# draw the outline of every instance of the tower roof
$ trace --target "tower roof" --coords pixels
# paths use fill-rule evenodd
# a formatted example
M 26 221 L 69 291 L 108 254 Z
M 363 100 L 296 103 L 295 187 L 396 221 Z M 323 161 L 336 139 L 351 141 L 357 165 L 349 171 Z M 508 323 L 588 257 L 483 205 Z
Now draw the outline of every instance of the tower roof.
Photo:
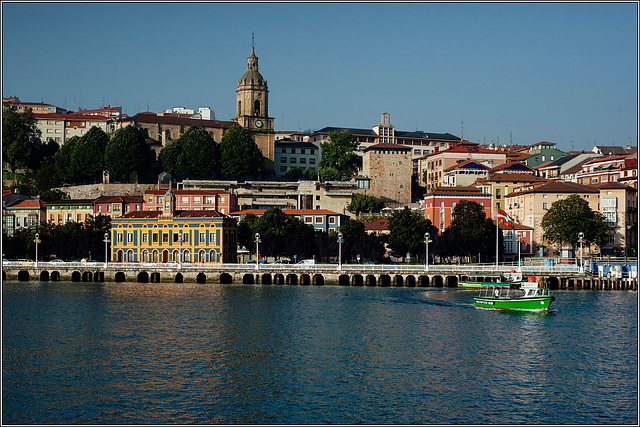
M 266 84 L 266 83 L 260 73 L 259 74 L 258 58 L 255 54 L 255 49 L 252 45 L 251 51 L 251 55 L 247 59 L 247 70 L 239 82 L 239 85 L 247 84 L 251 84 L 251 83 L 259 85 Z

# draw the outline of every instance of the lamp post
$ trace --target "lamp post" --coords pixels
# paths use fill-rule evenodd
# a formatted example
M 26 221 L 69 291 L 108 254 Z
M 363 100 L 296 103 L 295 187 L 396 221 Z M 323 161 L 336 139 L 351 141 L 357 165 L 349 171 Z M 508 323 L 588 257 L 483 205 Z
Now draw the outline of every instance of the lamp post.
M 428 271 L 429 269 L 429 250 L 428 252 L 430 233 L 426 232 L 424 235 L 426 247 L 425 260 L 425 271 Z
M 516 233 L 516 241 L 518 248 L 518 270 L 520 273 L 521 269 L 521 246 L 522 242 L 519 236 Z
M 109 256 L 108 249 L 108 243 L 110 242 L 109 237 L 109 233 L 107 232 L 106 231 L 104 235 L 105 249 L 105 263 L 104 268 L 106 269 L 108 266 L 108 260 Z
M 181 229 L 179 232 L 179 267 L 181 270 L 183 259 L 182 247 L 183 239 L 183 233 Z
M 35 243 L 35 265 L 37 268 L 38 264 L 38 245 L 41 241 L 39 238 L 39 233 L 37 233 L 36 232 L 34 241 Z
M 583 249 L 582 245 L 584 242 L 584 234 L 583 232 L 579 232 L 578 235 L 578 242 L 580 246 L 580 264 L 579 271 L 582 273 L 584 271 L 583 267 L 583 263 L 582 259 L 583 255 Z
M 260 235 L 259 233 L 255 233 L 256 251 L 256 271 L 259 267 L 259 251 Z
M 339 260 L 338 269 L 341 270 L 341 248 L 343 241 L 343 233 L 340 232 L 339 231 L 337 236 L 338 238 L 337 242 L 339 243 Z

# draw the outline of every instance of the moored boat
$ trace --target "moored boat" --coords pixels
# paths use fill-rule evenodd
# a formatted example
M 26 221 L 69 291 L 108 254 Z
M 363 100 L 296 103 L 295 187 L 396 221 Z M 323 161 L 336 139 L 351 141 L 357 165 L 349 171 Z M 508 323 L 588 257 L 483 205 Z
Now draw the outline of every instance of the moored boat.
M 522 277 L 518 274 L 505 275 L 501 274 L 476 274 L 474 275 L 467 275 L 465 280 L 461 280 L 458 284 L 458 288 L 481 288 L 490 287 L 511 288 L 515 288 L 519 287 Z
M 530 276 L 527 282 L 521 282 L 519 289 L 509 289 L 505 291 L 495 286 L 487 286 L 481 291 L 480 295 L 474 298 L 474 303 L 475 307 L 504 310 L 537 311 L 547 311 L 551 303 L 555 298 L 549 294 L 549 290 L 542 277 L 536 277 Z

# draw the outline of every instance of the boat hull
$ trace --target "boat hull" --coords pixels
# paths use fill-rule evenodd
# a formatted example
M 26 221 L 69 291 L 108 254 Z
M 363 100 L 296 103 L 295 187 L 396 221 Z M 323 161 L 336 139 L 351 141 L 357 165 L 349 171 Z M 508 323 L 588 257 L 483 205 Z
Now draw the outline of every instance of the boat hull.
M 474 303 L 476 307 L 492 309 L 505 310 L 534 311 L 544 311 L 548 310 L 551 303 L 555 298 L 552 296 L 536 296 L 532 297 L 505 298 L 487 297 L 474 297 Z

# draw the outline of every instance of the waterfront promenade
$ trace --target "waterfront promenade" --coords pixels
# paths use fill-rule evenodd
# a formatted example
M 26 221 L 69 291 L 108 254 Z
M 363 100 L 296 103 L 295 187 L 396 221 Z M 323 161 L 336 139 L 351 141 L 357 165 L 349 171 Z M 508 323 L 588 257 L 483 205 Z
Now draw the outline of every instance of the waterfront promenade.
M 414 265 L 322 264 L 309 265 L 293 264 L 254 264 L 136 263 L 72 262 L 28 262 L 11 261 L 3 263 L 3 280 L 27 281 L 31 280 L 50 281 L 103 282 L 253 284 L 276 285 L 318 285 L 424 287 L 456 287 L 459 281 L 470 275 L 510 274 L 518 270 L 518 266 L 489 264 L 477 265 L 458 265 L 452 264 Z M 581 272 L 576 264 L 557 264 L 553 265 L 525 265 L 519 268 L 524 281 L 527 276 L 543 276 L 551 289 L 637 289 L 637 277 L 600 277 L 589 272 Z

